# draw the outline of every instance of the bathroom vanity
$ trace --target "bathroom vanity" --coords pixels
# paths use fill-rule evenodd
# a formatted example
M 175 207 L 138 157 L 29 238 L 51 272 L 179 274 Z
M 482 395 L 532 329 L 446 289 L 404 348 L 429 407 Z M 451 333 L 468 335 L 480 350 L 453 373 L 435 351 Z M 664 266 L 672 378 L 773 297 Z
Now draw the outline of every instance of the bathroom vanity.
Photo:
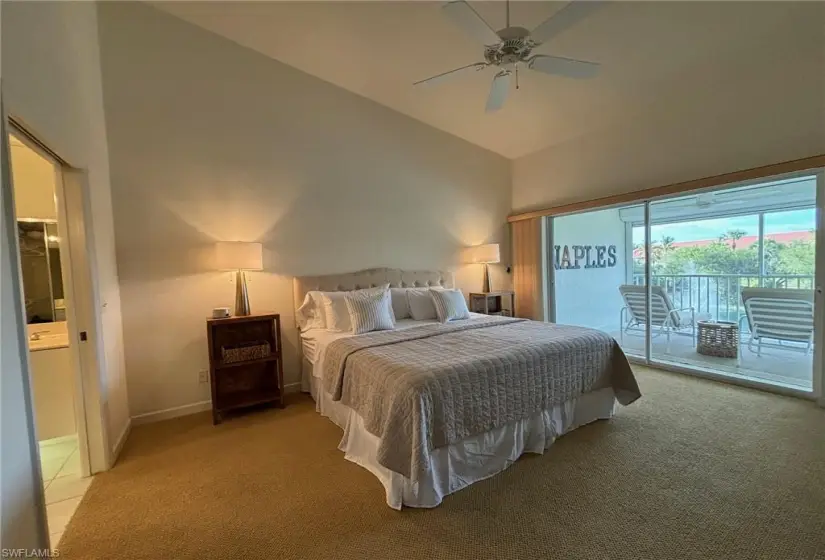
M 76 434 L 74 403 L 74 378 L 67 326 L 66 321 L 58 322 L 31 324 L 27 325 L 29 342 L 29 356 L 37 436 L 40 441 Z

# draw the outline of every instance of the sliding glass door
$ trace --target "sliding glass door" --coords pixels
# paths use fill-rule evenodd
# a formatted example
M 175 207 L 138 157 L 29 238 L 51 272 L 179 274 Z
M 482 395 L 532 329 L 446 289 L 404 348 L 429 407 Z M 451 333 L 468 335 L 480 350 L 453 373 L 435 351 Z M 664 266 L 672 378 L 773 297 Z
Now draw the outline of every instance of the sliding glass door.
M 644 204 L 556 217 L 553 222 L 550 242 L 554 300 L 551 307 L 556 323 L 590 327 L 610 333 L 618 340 L 627 354 L 641 358 L 645 357 L 645 336 L 646 296 L 644 278 L 646 241 L 644 227 L 637 230 L 628 228 L 628 216 L 644 215 Z
M 656 199 L 642 204 L 608 208 L 552 218 L 550 239 L 552 266 L 551 306 L 555 322 L 596 328 L 612 334 L 629 356 L 650 364 L 738 379 L 753 384 L 774 386 L 807 394 L 814 391 L 815 354 L 822 361 L 817 335 L 818 320 L 815 313 L 817 246 L 817 176 L 812 174 L 725 187 L 693 194 Z
M 661 302 L 671 310 L 671 321 L 652 333 L 651 357 L 652 362 L 688 366 L 806 391 L 813 389 L 814 286 L 816 179 L 812 176 L 775 181 L 650 202 L 652 303 Z M 659 336 L 657 330 L 666 332 L 670 336 Z

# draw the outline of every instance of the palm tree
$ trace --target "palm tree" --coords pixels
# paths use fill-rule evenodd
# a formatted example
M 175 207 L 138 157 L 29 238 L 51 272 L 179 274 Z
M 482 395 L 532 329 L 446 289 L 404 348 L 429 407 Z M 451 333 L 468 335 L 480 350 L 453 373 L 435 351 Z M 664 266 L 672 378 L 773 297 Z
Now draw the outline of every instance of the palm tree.
M 720 237 L 720 241 L 731 241 L 730 245 L 732 250 L 736 251 L 736 245 L 738 240 L 745 236 L 747 233 L 746 231 L 738 229 L 731 229 L 721 236 Z

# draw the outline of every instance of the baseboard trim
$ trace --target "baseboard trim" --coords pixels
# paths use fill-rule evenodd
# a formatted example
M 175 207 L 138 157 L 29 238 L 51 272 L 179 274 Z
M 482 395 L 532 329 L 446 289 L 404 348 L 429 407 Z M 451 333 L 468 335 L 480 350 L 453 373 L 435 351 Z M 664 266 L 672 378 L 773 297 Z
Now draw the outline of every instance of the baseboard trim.
M 211 410 L 211 400 L 207 400 L 177 407 L 141 414 L 132 417 L 132 424 L 139 425 L 156 422 L 206 411 Z
M 207 400 L 177 407 L 136 415 L 131 418 L 131 425 L 141 425 L 198 413 L 211 410 L 211 400 Z M 301 382 L 295 382 L 284 385 L 284 393 L 287 394 L 297 393 L 301 391 Z
M 128 438 L 131 431 L 132 424 L 132 420 L 131 418 L 127 420 L 126 425 L 122 431 L 115 444 L 112 450 L 111 457 L 111 462 L 108 468 L 111 468 L 115 465 L 120 454 Z

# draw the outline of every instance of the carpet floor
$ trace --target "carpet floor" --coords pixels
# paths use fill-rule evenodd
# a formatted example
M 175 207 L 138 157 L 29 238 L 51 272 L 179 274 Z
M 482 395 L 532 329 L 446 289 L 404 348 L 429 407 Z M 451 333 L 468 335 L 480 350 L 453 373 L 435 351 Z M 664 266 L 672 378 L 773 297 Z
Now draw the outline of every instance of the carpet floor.
M 408 560 L 458 558 L 668 559 L 672 558 L 777 559 L 825 559 L 825 411 L 808 402 L 644 368 L 636 368 L 644 398 L 621 410 L 613 420 L 594 423 L 559 439 L 543 456 L 527 455 L 505 472 L 448 497 L 438 509 L 393 511 L 385 505 L 384 489 L 369 472 L 345 460 L 337 447 L 342 432 L 330 422 L 316 414 L 311 399 L 297 394 L 286 409 L 247 414 L 213 428 L 206 413 L 134 428 L 116 468 L 96 476 L 58 546 L 62 559 L 93 559 L 388 558 Z

